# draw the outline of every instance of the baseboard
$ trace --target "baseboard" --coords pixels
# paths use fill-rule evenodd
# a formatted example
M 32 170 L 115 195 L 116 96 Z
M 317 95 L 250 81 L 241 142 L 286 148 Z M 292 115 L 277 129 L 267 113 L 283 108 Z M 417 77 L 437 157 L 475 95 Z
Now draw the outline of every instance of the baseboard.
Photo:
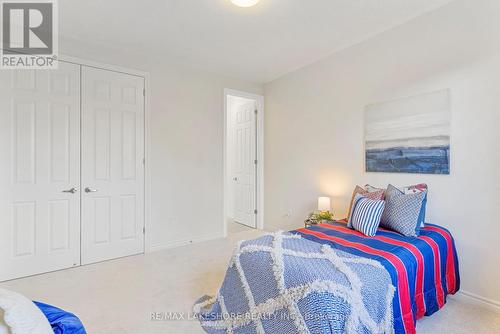
M 198 236 L 186 239 L 181 239 L 168 242 L 159 244 L 151 245 L 146 251 L 146 253 L 150 253 L 163 250 L 170 249 L 183 246 L 212 240 L 216 239 L 220 239 L 224 237 L 222 233 L 213 234 Z
M 466 291 L 462 291 L 461 289 L 456 295 L 452 296 L 451 297 L 451 298 L 455 298 L 460 300 L 466 300 L 469 302 L 471 302 L 486 308 L 493 311 L 500 313 L 500 302 L 480 296 L 476 294 Z

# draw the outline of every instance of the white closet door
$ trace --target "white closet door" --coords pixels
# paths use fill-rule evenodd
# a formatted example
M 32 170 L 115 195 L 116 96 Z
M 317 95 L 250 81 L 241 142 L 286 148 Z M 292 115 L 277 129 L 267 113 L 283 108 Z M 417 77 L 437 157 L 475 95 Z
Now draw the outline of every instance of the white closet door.
M 144 252 L 144 166 L 143 162 L 144 152 L 144 82 L 143 78 L 125 74 L 82 66 L 82 237 L 82 265 Z
M 80 173 L 80 66 L 61 62 L 58 70 L 0 70 L 0 155 L 3 159 L 0 163 L 0 281 L 66 268 L 80 264 L 80 195 L 79 191 Z
M 256 166 L 255 162 L 256 156 L 256 116 L 255 111 L 256 107 L 254 101 L 248 101 L 237 108 L 235 120 L 234 143 L 235 153 L 234 151 L 235 191 L 235 220 L 240 223 L 250 227 L 256 228 L 256 215 L 255 211 L 256 207 L 255 195 L 256 179 Z

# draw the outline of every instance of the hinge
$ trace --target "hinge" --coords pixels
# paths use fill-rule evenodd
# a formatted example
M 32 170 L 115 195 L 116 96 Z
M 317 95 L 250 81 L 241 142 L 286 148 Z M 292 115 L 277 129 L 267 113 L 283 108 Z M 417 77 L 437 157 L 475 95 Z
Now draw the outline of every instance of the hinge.
M 256 108 L 254 111 L 255 114 L 258 114 L 258 110 Z
M 256 208 L 254 211 L 254 214 L 257 214 L 258 212 L 258 210 Z
M 258 160 L 254 160 L 254 164 L 257 165 L 258 164 Z
M 145 227 L 143 227 L 143 234 L 145 234 Z
M 146 161 L 145 158 L 142 159 L 143 164 L 144 166 Z
M 145 98 L 145 94 L 146 90 L 144 88 L 143 90 L 143 95 Z

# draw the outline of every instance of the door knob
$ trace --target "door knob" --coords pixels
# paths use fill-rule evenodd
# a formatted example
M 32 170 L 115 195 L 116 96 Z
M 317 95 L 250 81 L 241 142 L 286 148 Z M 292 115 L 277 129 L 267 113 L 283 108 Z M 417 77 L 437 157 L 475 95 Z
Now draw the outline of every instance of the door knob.
M 99 190 L 88 188 L 90 187 L 86 187 L 85 190 L 86 193 L 91 193 L 96 192 Z
M 77 189 L 73 187 L 73 188 L 66 190 L 61 191 L 64 193 L 70 193 L 74 194 L 75 193 L 78 191 Z
M 234 177 L 233 180 L 236 181 L 239 179 L 236 177 Z

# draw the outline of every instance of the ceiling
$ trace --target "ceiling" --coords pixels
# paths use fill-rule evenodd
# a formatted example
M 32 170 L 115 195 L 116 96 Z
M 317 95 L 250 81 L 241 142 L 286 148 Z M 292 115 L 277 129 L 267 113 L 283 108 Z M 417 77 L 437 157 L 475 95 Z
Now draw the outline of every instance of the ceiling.
M 162 62 L 188 66 L 256 82 L 267 82 L 368 38 L 374 35 L 446 4 L 451 0 L 262 0 L 257 6 L 250 8 L 240 8 L 233 5 L 227 0 L 66 0 L 58 2 L 60 14 L 59 27 L 61 52 L 102 61 L 148 70 Z

